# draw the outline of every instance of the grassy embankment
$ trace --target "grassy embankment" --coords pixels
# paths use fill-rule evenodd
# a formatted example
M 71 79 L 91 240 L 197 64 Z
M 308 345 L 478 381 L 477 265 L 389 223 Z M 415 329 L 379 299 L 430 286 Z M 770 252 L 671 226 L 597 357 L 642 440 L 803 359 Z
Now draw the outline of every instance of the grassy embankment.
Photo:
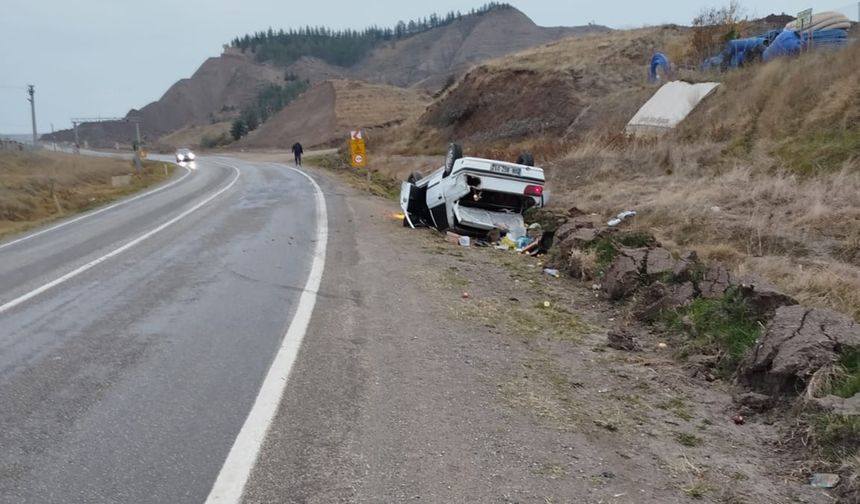
M 860 319 L 860 126 L 860 43 L 840 51 L 820 51 L 722 74 L 687 74 L 693 81 L 718 80 L 723 84 L 675 131 L 660 139 L 632 140 L 621 135 L 625 123 L 654 91 L 643 79 L 648 55 L 683 41 L 684 31 L 655 29 L 563 41 L 489 63 L 445 92 L 420 121 L 389 130 L 368 147 L 377 159 L 403 161 L 373 166 L 386 175 L 402 181 L 411 169 L 405 159 L 417 159 L 434 152 L 440 164 L 447 140 L 464 141 L 467 153 L 512 160 L 521 150 L 531 150 L 546 169 L 558 210 L 574 206 L 609 217 L 629 208 L 640 215 L 628 225 L 654 233 L 670 250 L 694 249 L 704 260 L 723 262 L 740 278 L 754 276 L 770 281 L 806 305 L 834 309 Z M 700 351 L 710 348 L 727 356 L 720 372 L 729 377 L 761 333 L 761 326 L 729 295 L 723 300 L 697 302 L 676 315 L 675 325 L 682 321 L 696 336 L 689 342 Z M 839 440 L 856 439 L 860 423 L 846 416 L 813 416 L 806 424 L 820 458 L 854 467 L 848 474 L 860 475 L 860 460 L 846 452 L 857 448 Z M 846 397 L 858 390 L 860 367 L 855 356 L 849 355 L 836 367 L 833 382 L 820 391 Z M 549 93 L 564 97 L 566 124 L 553 109 L 546 112 L 549 135 L 542 128 L 523 134 L 508 127 L 535 118 L 522 110 L 541 111 L 540 103 Z M 530 95 L 523 90 L 514 101 L 503 85 L 517 75 L 525 75 L 541 90 Z
M 163 181 L 173 173 L 174 165 L 150 161 L 144 162 L 144 171 L 140 174 L 136 173 L 131 161 L 48 152 L 2 152 L 0 156 L 0 237 L 21 232 L 57 219 L 95 208 Z M 112 186 L 112 176 L 131 175 L 131 185 L 120 187 Z

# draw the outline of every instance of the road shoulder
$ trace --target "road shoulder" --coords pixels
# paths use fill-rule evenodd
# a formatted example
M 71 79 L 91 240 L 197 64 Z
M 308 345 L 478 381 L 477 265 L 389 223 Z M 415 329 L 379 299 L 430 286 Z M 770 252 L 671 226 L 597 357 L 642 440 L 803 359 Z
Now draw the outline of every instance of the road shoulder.
M 783 502 L 800 497 L 807 502 L 827 502 L 791 477 L 787 454 L 780 452 L 767 425 L 734 426 L 729 387 L 694 380 L 666 354 L 655 348 L 634 355 L 605 348 L 607 326 L 622 316 L 582 285 L 542 275 L 538 260 L 490 249 L 460 249 L 432 231 L 403 229 L 394 218 L 395 204 L 354 192 L 319 172 L 330 208 L 330 237 L 328 263 L 315 313 L 278 412 L 246 490 L 245 502 L 590 502 L 621 503 L 648 502 Z

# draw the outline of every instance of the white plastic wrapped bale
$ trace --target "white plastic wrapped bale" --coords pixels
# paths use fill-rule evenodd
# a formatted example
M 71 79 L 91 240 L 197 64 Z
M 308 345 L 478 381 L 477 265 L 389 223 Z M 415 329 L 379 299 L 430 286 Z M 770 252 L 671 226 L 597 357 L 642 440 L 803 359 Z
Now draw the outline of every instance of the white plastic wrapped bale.
M 701 101 L 711 93 L 719 84 L 715 83 L 707 83 L 691 84 L 680 81 L 675 81 L 663 85 L 657 92 L 637 113 L 630 121 L 624 131 L 628 134 L 638 136 L 651 136 L 660 135 L 667 132 L 675 127 L 689 115 Z
M 813 15 L 811 25 L 803 27 L 804 31 L 816 31 L 838 29 L 842 29 L 846 30 L 851 28 L 851 20 L 844 14 L 837 12 L 822 12 Z M 787 24 L 786 28 L 793 30 L 801 30 L 800 22 L 796 20 Z

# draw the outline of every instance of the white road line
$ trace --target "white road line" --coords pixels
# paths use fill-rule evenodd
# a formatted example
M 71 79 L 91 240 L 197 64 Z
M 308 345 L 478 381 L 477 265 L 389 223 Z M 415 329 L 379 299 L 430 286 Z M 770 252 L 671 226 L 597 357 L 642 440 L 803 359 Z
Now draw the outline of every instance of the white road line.
M 309 180 L 315 189 L 317 229 L 316 244 L 310 273 L 294 316 L 283 339 L 277 354 L 266 376 L 252 408 L 235 441 L 206 501 L 207 504 L 240 504 L 248 480 L 268 431 L 280 404 L 290 373 L 307 330 L 313 313 L 324 269 L 328 234 L 326 202 L 321 188 L 309 175 L 295 168 L 286 166 Z
M 121 201 L 88 213 L 45 229 L 0 245 L 0 250 L 31 239 L 44 234 L 64 227 L 74 223 L 124 205 L 145 197 L 167 189 L 179 183 L 191 174 L 191 171 L 185 166 L 186 172 L 183 176 L 176 180 L 158 188 Z
M 236 174 L 228 185 L 194 206 L 168 221 L 107 254 L 87 263 L 68 273 L 27 293 L 0 306 L 0 314 L 5 312 L 73 278 L 103 262 L 124 252 L 191 214 L 233 187 L 240 177 L 239 169 L 232 167 Z

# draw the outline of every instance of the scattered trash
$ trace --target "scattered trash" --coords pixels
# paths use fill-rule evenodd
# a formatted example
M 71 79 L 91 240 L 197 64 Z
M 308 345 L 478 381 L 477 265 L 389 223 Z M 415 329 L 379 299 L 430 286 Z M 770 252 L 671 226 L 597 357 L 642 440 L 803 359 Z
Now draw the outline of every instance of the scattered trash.
M 623 222 L 632 218 L 639 214 L 635 211 L 624 211 L 620 213 L 606 224 L 611 227 L 615 227 L 619 225 Z
M 664 349 L 668 348 L 668 345 L 666 343 L 660 342 L 662 343 L 658 343 L 657 347 L 660 349 Z
M 544 305 L 544 308 L 550 308 L 551 306 L 551 305 L 550 301 L 545 301 L 543 305 Z
M 546 268 L 542 271 L 547 275 L 552 276 L 556 278 L 560 278 L 560 274 L 559 270 L 550 268 Z
M 741 415 L 737 415 L 732 418 L 732 419 L 736 425 L 744 425 L 745 423 L 745 418 Z
M 446 234 L 446 241 L 453 244 L 459 244 L 459 241 L 461 237 L 459 234 L 448 231 Z
M 818 473 L 813 475 L 811 480 L 810 485 L 815 488 L 819 488 L 830 489 L 835 487 L 839 484 L 840 480 L 840 476 L 836 474 L 826 473 Z
M 719 213 L 722 211 L 721 207 L 717 206 L 712 206 L 710 209 L 711 211 L 715 213 Z
M 517 247 L 517 243 L 509 236 L 511 235 L 506 235 L 500 240 L 500 244 L 505 247 L 506 247 L 506 250 L 512 249 L 516 249 Z
M 464 292 L 462 295 L 462 298 L 465 299 L 470 299 L 471 297 L 471 296 L 468 292 Z
M 596 291 L 600 291 L 602 288 L 603 287 L 599 284 L 593 284 L 592 286 L 592 290 Z
M 463 247 L 470 247 L 471 245 L 471 240 L 469 236 L 460 236 L 458 240 L 459 245 Z
M 516 240 L 515 247 L 517 249 L 524 249 L 529 245 L 530 245 L 532 241 L 529 237 L 525 236 L 521 237 L 520 237 Z

